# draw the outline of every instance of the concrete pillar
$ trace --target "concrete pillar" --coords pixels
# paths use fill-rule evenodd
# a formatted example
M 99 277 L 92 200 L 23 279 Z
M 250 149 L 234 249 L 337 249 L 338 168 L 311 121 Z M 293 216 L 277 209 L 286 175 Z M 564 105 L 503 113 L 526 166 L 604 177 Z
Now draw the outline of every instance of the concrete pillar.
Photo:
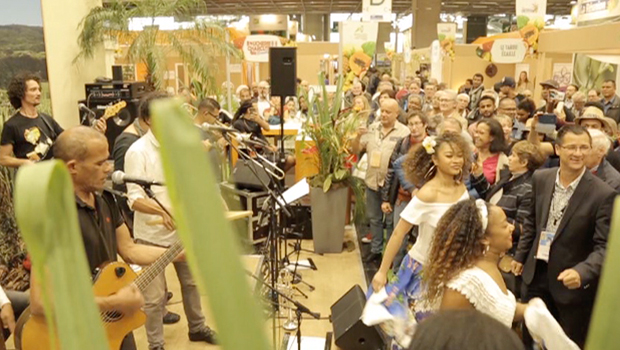
M 413 22 L 411 43 L 413 48 L 422 48 L 429 47 L 433 40 L 437 40 L 437 25 L 440 21 L 441 3 L 442 0 L 412 0 Z
M 330 35 L 330 14 L 303 14 L 301 24 L 302 28 L 302 32 L 306 35 L 314 36 L 316 41 L 329 41 Z
M 102 0 L 84 0 L 80 1 L 68 0 L 41 0 L 49 83 L 53 115 L 60 125 L 66 128 L 79 124 L 79 115 L 77 105 L 77 101 L 85 98 L 84 83 L 93 82 L 96 77 L 106 75 L 105 58 L 105 53 L 103 45 L 95 54 L 93 59 L 78 61 L 75 65 L 73 61 L 79 52 L 77 40 L 79 35 L 78 26 L 83 17 L 87 15 L 91 9 L 102 4 Z

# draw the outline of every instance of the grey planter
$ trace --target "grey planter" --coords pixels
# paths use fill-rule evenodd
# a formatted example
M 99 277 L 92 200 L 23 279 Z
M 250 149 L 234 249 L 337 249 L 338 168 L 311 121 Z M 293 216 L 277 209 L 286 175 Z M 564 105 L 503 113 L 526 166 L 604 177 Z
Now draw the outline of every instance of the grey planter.
M 348 195 L 349 191 L 348 187 L 342 187 L 335 189 L 331 189 L 325 194 L 322 188 L 312 187 L 311 192 L 312 225 L 314 246 L 315 253 L 338 253 L 342 252 L 344 239 L 344 233 Z

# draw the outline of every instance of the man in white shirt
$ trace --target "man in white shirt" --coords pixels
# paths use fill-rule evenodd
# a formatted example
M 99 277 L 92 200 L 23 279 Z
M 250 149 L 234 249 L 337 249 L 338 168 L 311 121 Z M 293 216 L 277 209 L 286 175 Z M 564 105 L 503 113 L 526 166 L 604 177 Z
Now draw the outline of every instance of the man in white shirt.
M 178 240 L 173 219 L 168 212 L 171 207 L 166 186 L 153 186 L 151 190 L 164 208 L 161 208 L 155 200 L 149 198 L 141 186 L 134 184 L 128 184 L 128 203 L 131 209 L 135 211 L 134 222 L 134 236 L 138 242 L 155 246 L 168 247 Z M 215 333 L 205 323 L 205 318 L 202 312 L 199 291 L 193 279 L 187 262 L 175 262 L 174 266 L 180 282 L 184 308 L 188 323 L 190 341 L 202 341 L 212 344 L 216 344 Z M 154 134 L 150 130 L 129 148 L 125 157 L 125 172 L 131 176 L 152 179 L 164 183 L 164 175 L 159 150 L 160 146 Z M 144 310 L 147 316 L 147 320 L 145 326 L 150 350 L 164 350 L 163 324 L 162 319 L 166 303 L 165 274 L 161 273 L 144 292 L 145 304 Z M 151 103 L 150 95 L 147 95 L 141 103 Z M 152 224 L 153 221 L 162 223 Z
M 262 117 L 265 110 L 272 107 L 271 103 L 270 94 L 270 84 L 266 81 L 261 81 L 258 85 L 258 111 L 260 116 Z

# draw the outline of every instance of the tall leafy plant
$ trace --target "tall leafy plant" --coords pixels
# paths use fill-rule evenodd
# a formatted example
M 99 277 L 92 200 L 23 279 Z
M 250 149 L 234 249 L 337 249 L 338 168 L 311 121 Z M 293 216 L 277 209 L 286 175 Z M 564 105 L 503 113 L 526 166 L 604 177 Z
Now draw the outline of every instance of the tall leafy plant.
M 258 307 L 257 301 L 251 296 L 249 285 L 240 261 L 240 250 L 230 225 L 225 218 L 221 201 L 213 200 L 220 196 L 217 190 L 217 182 L 201 144 L 201 140 L 198 129 L 194 126 L 179 101 L 169 100 L 160 100 L 154 105 L 153 112 L 154 132 L 161 146 L 160 150 L 167 186 L 172 204 L 179 235 L 185 246 L 187 259 L 201 290 L 207 294 L 223 348 L 233 350 L 242 349 L 265 350 L 269 349 Z
M 161 30 L 156 23 L 156 17 L 171 16 L 178 18 L 195 18 L 195 14 L 206 14 L 205 0 L 142 0 L 129 3 L 123 0 L 115 0 L 102 7 L 95 7 L 85 16 L 80 25 L 81 31 L 78 41 L 81 51 L 76 60 L 82 57 L 91 58 L 95 53 L 97 48 L 107 40 L 112 40 L 119 44 L 128 44 L 126 58 L 133 63 L 142 63 L 146 65 L 148 79 L 154 88 L 161 88 L 164 80 L 164 75 L 167 70 L 167 59 L 173 55 L 177 55 L 188 65 L 190 72 L 203 82 L 212 81 L 213 73 L 219 69 L 217 61 L 212 58 L 229 53 L 235 57 L 240 57 L 240 53 L 227 39 L 226 29 L 218 24 L 196 19 L 184 23 L 182 28 L 175 30 Z M 139 31 L 130 31 L 129 24 L 131 18 L 140 18 L 151 23 Z
M 69 173 L 62 161 L 52 160 L 21 168 L 17 175 L 15 195 L 15 210 L 18 224 L 31 256 L 33 270 L 41 287 L 47 322 L 51 330 L 52 344 L 56 344 L 56 333 L 62 350 L 109 350 L 92 291 L 91 279 L 77 216 L 74 191 Z
M 309 109 L 303 132 L 304 136 L 314 142 L 314 146 L 306 149 L 307 153 L 316 154 L 318 174 L 309 179 L 309 184 L 314 187 L 321 187 L 325 193 L 335 186 L 346 186 L 352 189 L 357 199 L 356 215 L 357 219 L 363 214 L 364 192 L 361 180 L 351 175 L 357 157 L 351 153 L 351 143 L 361 123 L 366 121 L 361 115 L 349 108 L 343 109 L 343 93 L 344 79 L 340 76 L 337 82 L 336 91 L 328 94 L 324 72 L 319 73 L 320 93 L 307 96 Z
M 620 320 L 620 315 L 617 311 L 620 307 L 620 300 L 619 296 L 620 286 L 620 279 L 618 279 L 618 269 L 620 265 L 620 198 L 616 198 L 615 200 L 608 241 L 605 261 L 602 272 L 600 284 L 598 290 L 585 350 L 616 349 L 620 343 L 620 333 L 617 331 Z

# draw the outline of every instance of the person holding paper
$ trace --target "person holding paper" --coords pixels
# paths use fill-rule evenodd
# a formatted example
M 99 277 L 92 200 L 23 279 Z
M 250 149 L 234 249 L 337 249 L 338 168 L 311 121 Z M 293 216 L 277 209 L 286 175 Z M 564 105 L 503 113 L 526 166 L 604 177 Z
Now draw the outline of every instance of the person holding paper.
M 525 302 L 537 297 L 543 300 L 569 337 L 583 348 L 586 339 L 607 243 L 614 190 L 586 169 L 585 159 L 592 147 L 592 140 L 587 130 L 580 125 L 566 125 L 559 130 L 554 148 L 560 159 L 560 167 L 538 171 L 532 177 L 532 200 L 523 224 L 523 232 L 512 265 L 514 275 L 522 275 L 527 288 Z

